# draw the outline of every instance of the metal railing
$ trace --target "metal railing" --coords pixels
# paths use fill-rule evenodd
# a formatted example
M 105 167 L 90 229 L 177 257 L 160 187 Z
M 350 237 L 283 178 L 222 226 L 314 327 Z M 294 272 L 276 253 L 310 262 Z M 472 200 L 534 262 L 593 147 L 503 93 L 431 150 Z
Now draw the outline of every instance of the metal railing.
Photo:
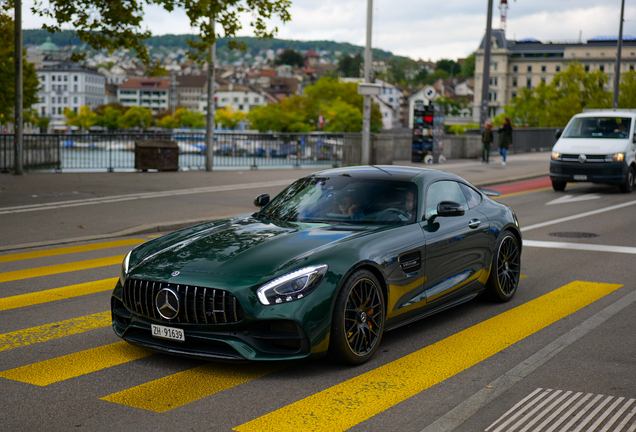
M 179 145 L 179 169 L 206 169 L 206 147 L 205 134 L 185 132 L 169 133 L 111 133 L 75 134 L 24 134 L 23 153 L 23 168 L 28 171 L 41 170 L 52 170 L 60 172 L 77 171 L 124 171 L 135 170 L 135 140 L 172 140 Z M 331 167 L 343 165 L 343 156 L 348 159 L 347 155 L 356 151 L 360 144 L 360 134 L 306 133 L 250 133 L 216 132 L 214 137 L 213 156 L 213 169 L 240 168 L 247 169 L 297 167 Z M 14 169 L 14 135 L 0 135 L 0 172 L 9 172 Z

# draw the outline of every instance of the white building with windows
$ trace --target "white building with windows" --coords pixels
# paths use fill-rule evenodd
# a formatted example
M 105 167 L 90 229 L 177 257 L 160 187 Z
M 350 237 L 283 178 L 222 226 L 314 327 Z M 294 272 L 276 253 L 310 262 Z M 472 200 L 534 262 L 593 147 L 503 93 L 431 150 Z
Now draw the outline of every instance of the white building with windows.
M 169 109 L 169 94 L 170 79 L 152 78 L 130 78 L 119 87 L 117 91 L 117 99 L 123 106 L 128 107 L 137 106 L 150 109 L 154 113 Z
M 63 61 L 56 64 L 43 66 L 36 71 L 39 77 L 41 88 L 38 94 L 40 102 L 34 106 L 41 117 L 47 117 L 51 118 L 50 128 L 59 129 L 66 126 L 65 107 L 78 112 L 81 106 L 88 106 L 93 108 L 106 103 L 105 87 L 106 79 L 96 69 L 87 67 L 68 61 Z
M 257 92 L 248 87 L 230 84 L 227 86 L 218 87 L 215 91 L 215 96 L 217 97 L 216 108 L 222 108 L 231 107 L 236 110 L 246 113 L 256 106 L 264 106 L 268 104 L 268 100 L 264 95 Z

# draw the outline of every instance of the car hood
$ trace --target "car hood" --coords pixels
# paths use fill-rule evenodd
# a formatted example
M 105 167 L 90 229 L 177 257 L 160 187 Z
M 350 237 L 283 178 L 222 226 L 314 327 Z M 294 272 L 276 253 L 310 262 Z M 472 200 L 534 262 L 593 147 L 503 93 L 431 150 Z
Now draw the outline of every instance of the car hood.
M 189 228 L 185 235 L 169 235 L 162 241 L 158 241 L 154 247 L 148 248 L 131 261 L 130 274 L 134 277 L 149 277 L 167 280 L 174 272 L 187 273 L 199 273 L 250 276 L 264 276 L 278 271 L 295 259 L 311 252 L 355 235 L 361 235 L 368 231 L 370 227 L 334 226 L 326 224 L 311 224 L 261 221 L 251 218 L 244 218 L 205 226 L 197 230 Z
M 604 155 L 625 152 L 630 146 L 629 139 L 575 138 L 561 138 L 554 146 L 553 151 L 566 154 L 585 154 Z

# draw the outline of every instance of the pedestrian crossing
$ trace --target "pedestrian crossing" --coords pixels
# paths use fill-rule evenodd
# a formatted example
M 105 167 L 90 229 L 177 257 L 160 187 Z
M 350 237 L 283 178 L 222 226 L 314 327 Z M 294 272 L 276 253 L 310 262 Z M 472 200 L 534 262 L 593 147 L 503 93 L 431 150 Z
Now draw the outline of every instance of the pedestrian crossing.
M 269 412 L 250 409 L 253 417 L 235 422 L 231 427 L 238 432 L 304 430 L 344 431 L 477 364 L 517 342 L 619 289 L 622 285 L 574 281 L 551 292 L 493 317 L 430 345 L 421 347 L 410 354 L 335 384 L 327 384 L 308 397 L 300 397 Z M 67 337 L 88 335 L 93 331 L 106 332 L 112 323 L 107 298 L 96 311 L 93 304 L 65 319 L 0 334 L 0 379 L 40 387 L 56 386 L 94 374 L 102 374 L 100 379 L 106 380 L 110 370 L 125 367 L 152 367 L 152 359 L 163 356 L 118 340 L 113 333 L 104 345 L 73 352 L 57 352 L 49 359 L 32 363 L 26 361 L 6 367 L 1 357 L 8 352 L 39 344 L 53 344 Z M 39 305 L 63 314 L 75 309 L 62 307 L 91 295 L 105 296 L 116 285 L 116 277 L 33 291 L 33 287 L 53 275 L 67 275 L 72 281 L 74 272 L 112 266 L 112 274 L 117 276 L 124 254 L 113 255 L 111 249 L 139 244 L 146 239 L 135 238 L 122 240 L 1 255 L 0 263 L 12 262 L 21 264 L 21 269 L 3 272 L 0 264 L 0 290 L 5 282 L 22 283 L 29 287 L 24 294 L 0 297 L 0 314 L 27 312 Z M 153 371 L 161 377 L 114 391 L 90 390 L 92 399 L 164 415 L 174 410 L 244 385 L 259 388 L 259 381 L 268 377 L 273 380 L 283 378 L 296 363 L 277 362 L 239 364 L 189 362 L 195 366 L 179 370 Z M 80 254 L 96 250 L 106 257 L 83 260 Z M 57 264 L 42 266 L 41 259 L 59 259 Z M 250 402 L 237 399 L 236 404 L 245 404 Z

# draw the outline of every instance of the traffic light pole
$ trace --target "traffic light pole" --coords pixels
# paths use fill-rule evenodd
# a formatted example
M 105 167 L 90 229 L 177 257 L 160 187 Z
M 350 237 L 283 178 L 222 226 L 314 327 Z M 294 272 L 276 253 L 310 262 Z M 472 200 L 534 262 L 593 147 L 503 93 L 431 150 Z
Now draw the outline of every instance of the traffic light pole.
M 489 90 L 490 80 L 490 67 L 492 28 L 492 18 L 493 0 L 488 0 L 487 24 L 486 31 L 486 35 L 484 41 L 484 51 L 483 64 L 482 85 L 481 106 L 480 125 L 480 129 L 483 131 L 486 122 L 488 118 Z

